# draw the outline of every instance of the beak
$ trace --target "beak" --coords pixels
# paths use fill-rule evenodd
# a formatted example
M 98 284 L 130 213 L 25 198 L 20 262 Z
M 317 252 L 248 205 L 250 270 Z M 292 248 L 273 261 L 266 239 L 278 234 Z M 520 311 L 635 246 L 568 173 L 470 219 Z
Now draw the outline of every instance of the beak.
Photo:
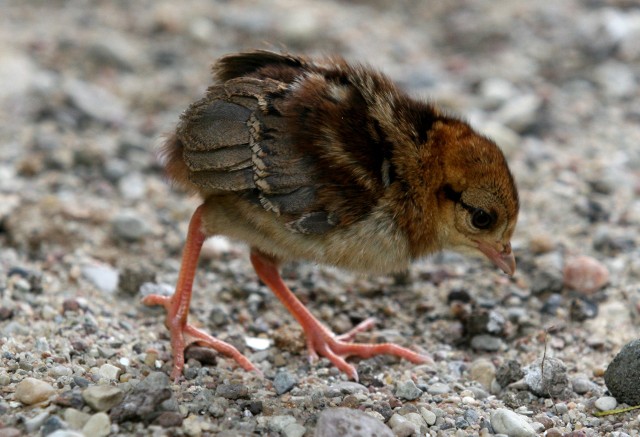
M 476 241 L 477 245 L 477 248 L 499 268 L 505 273 L 511 276 L 515 273 L 516 265 L 515 257 L 512 251 L 510 242 L 505 245 L 498 245 L 503 247 L 501 251 L 489 243 L 482 241 Z

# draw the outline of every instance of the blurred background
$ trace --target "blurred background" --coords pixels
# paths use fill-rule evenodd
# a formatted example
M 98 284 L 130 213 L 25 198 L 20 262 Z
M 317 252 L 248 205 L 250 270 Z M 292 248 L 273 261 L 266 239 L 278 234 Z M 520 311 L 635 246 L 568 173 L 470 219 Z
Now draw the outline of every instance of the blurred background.
M 640 6 L 636 0 L 567 0 L 543 2 L 513 0 L 383 1 L 245 0 L 223 1 L 0 1 L 0 287 L 3 291 L 0 330 L 23 346 L 48 328 L 62 308 L 90 308 L 96 316 L 94 332 L 106 331 L 143 351 L 161 326 L 161 319 L 139 314 L 139 290 L 146 284 L 172 291 L 188 221 L 198 201 L 170 188 L 153 152 L 187 106 L 202 96 L 211 81 L 210 66 L 222 54 L 260 48 L 310 55 L 337 54 L 382 70 L 411 94 L 432 101 L 470 121 L 480 131 L 494 139 L 504 150 L 520 188 L 522 210 L 514 241 L 520 272 L 509 281 L 481 262 L 448 254 L 415 264 L 403 285 L 384 278 L 367 280 L 307 266 L 292 267 L 284 273 L 304 299 L 316 302 L 314 309 L 338 331 L 370 312 L 392 316 L 384 323 L 409 325 L 433 351 L 460 335 L 447 305 L 452 291 L 467 290 L 489 308 L 499 307 L 513 329 L 500 335 L 512 339 L 551 326 L 560 327 L 550 347 L 570 363 L 571 370 L 592 376 L 603 369 L 622 344 L 637 336 L 640 307 L 640 88 Z M 255 335 L 281 325 L 281 309 L 258 284 L 243 248 L 223 240 L 211 240 L 205 247 L 199 285 L 207 290 L 195 296 L 196 316 L 233 338 L 248 329 Z M 574 282 L 565 269 L 568 261 L 578 256 L 576 277 L 587 278 L 594 287 Z M 349 301 L 341 294 L 344 288 L 385 298 Z M 531 361 L 543 346 L 539 338 L 533 355 L 522 357 L 526 350 L 508 350 L 519 362 Z M 153 344 L 159 349 L 167 347 L 166 339 Z M 149 330 L 138 331 L 137 323 L 150 325 Z M 216 306 L 205 296 L 216 295 Z

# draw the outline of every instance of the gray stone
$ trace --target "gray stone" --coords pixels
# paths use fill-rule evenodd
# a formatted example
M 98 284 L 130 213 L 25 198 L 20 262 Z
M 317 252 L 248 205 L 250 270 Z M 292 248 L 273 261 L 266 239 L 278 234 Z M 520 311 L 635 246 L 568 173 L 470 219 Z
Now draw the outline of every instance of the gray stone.
M 146 222 L 133 211 L 123 211 L 113 217 L 111 222 L 115 236 L 126 241 L 136 241 L 140 240 L 148 234 L 149 230 Z
M 498 337 L 492 335 L 484 334 L 479 335 L 475 335 L 471 340 L 471 347 L 476 350 L 487 351 L 497 351 L 503 348 L 504 343 L 502 339 Z
M 542 105 L 542 101 L 540 97 L 534 94 L 524 94 L 510 99 L 497 111 L 496 116 L 499 122 L 507 126 L 516 132 L 520 133 L 526 130 L 535 124 L 539 111 Z
M 273 382 L 275 391 L 279 395 L 283 394 L 291 390 L 297 383 L 296 378 L 287 371 L 279 371 L 276 375 Z
M 361 411 L 347 408 L 328 408 L 323 411 L 318 418 L 316 426 L 315 437 L 334 437 L 338 435 L 341 437 L 359 437 L 363 436 L 394 437 L 393 432 L 381 421 Z
M 626 344 L 609 365 L 604 375 L 605 383 L 610 392 L 619 402 L 631 405 L 640 405 L 640 338 Z
M 221 384 L 216 387 L 215 395 L 220 396 L 224 398 L 232 400 L 236 400 L 242 398 L 249 398 L 248 388 L 246 385 L 239 383 L 230 383 L 228 384 Z
M 414 400 L 419 398 L 423 393 L 421 389 L 417 387 L 413 380 L 410 379 L 406 381 L 399 384 L 396 389 L 395 394 L 398 398 L 409 400 Z
M 64 412 L 63 416 L 65 421 L 72 429 L 77 430 L 82 429 L 87 422 L 91 416 L 88 414 L 74 408 L 67 408 Z
M 493 413 L 491 417 L 491 424 L 496 433 L 500 433 L 505 434 L 510 437 L 534 437 L 537 435 L 531 424 L 527 421 L 525 417 L 518 414 L 508 409 L 500 408 Z
M 589 392 L 598 392 L 600 387 L 585 376 L 577 376 L 571 380 L 571 385 L 574 392 L 578 394 L 585 394 Z
M 423 407 L 420 407 L 420 413 L 425 421 L 427 425 L 431 426 L 435 424 L 437 419 L 437 418 L 436 414 L 429 410 Z
M 396 413 L 389 419 L 388 424 L 396 437 L 407 437 L 420 434 L 420 427 L 408 419 L 401 415 Z
M 112 421 L 118 423 L 129 421 L 141 420 L 145 422 L 149 422 L 155 419 L 159 415 L 166 411 L 171 411 L 177 409 L 170 401 L 172 397 L 169 378 L 164 372 L 153 372 L 138 384 L 129 392 L 121 403 L 112 409 L 110 416 Z
M 119 376 L 122 372 L 120 368 L 108 363 L 106 363 L 100 367 L 98 371 L 98 375 L 102 378 L 113 381 L 118 380 Z
M 492 381 L 495 379 L 496 373 L 496 367 L 489 359 L 477 359 L 471 363 L 469 370 L 469 377 L 473 380 L 477 382 L 486 390 L 490 390 Z
M 57 416 L 49 416 L 44 422 L 40 430 L 42 436 L 47 436 L 59 430 L 63 430 L 67 428 L 67 425 Z
M 99 121 L 107 123 L 120 123 L 126 118 L 127 112 L 124 104 L 119 98 L 104 88 L 94 84 L 86 82 L 73 78 L 66 78 L 62 83 L 63 90 L 77 109 L 78 109 L 88 116 Z
M 429 394 L 436 395 L 440 395 L 448 393 L 452 390 L 451 389 L 449 385 L 444 383 L 438 382 L 431 384 L 428 387 L 427 391 Z
M 524 380 L 531 392 L 539 396 L 548 397 L 558 397 L 563 395 L 568 386 L 568 379 L 566 366 L 560 359 L 552 357 L 547 357 L 543 360 L 542 358 L 537 360 L 532 364 L 524 369 Z
M 122 390 L 116 387 L 101 385 L 87 387 L 82 393 L 83 398 L 88 405 L 95 411 L 107 411 L 120 403 L 124 399 L 124 394 Z

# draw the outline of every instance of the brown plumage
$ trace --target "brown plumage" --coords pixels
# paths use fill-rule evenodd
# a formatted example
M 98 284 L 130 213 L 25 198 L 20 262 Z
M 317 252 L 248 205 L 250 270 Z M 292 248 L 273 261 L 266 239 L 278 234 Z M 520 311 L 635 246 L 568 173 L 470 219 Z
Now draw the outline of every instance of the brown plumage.
M 176 294 L 170 299 L 150 295 L 144 303 L 165 305 L 175 359 L 173 376 L 177 379 L 183 367 L 183 349 L 192 342 L 207 345 L 234 357 L 244 368 L 255 369 L 236 349 L 186 324 L 192 281 L 200 246 L 207 236 L 221 234 L 246 242 L 252 247 L 251 259 L 258 274 L 304 327 L 311 356 L 322 354 L 353 378 L 358 378 L 355 369 L 344 361 L 343 356 L 391 353 L 419 363 L 427 358 L 395 345 L 363 345 L 347 342 L 355 333 L 372 325 L 369 320 L 344 337 L 336 337 L 310 314 L 280 280 L 277 268 L 280 261 L 306 260 L 364 272 L 389 272 L 404 269 L 412 260 L 446 248 L 469 254 L 483 253 L 505 272 L 513 275 L 515 263 L 510 244 L 518 213 L 518 194 L 505 159 L 498 147 L 460 120 L 442 113 L 435 106 L 408 98 L 383 75 L 364 66 L 348 64 L 340 58 L 310 59 L 261 51 L 224 56 L 213 66 L 215 81 L 203 99 L 190 105 L 164 149 L 166 170 L 171 179 L 204 199 L 192 219 Z

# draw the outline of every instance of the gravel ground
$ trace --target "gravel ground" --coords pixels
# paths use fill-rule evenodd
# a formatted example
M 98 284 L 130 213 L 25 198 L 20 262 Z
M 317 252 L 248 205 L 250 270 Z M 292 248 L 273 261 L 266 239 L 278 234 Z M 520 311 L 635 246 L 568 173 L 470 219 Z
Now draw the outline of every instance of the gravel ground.
M 640 319 L 640 91 L 640 9 L 634 0 L 596 0 L 547 2 L 451 0 L 446 2 L 396 1 L 154 1 L 1 1 L 0 12 L 0 436 L 211 435 L 334 436 L 356 436 L 359 429 L 380 435 L 638 436 L 640 409 L 598 418 L 595 412 L 639 404 L 638 342 L 619 374 L 607 373 L 607 383 L 628 389 L 627 396 L 608 392 L 604 372 L 624 345 L 638 338 Z M 411 93 L 429 98 L 460 114 L 503 146 L 520 188 L 522 209 L 514 243 L 520 271 L 509 279 L 484 262 L 445 253 L 414 264 L 406 274 L 393 277 L 365 277 L 306 263 L 286 266 L 283 277 L 315 314 L 340 333 L 372 314 L 380 321 L 372 333 L 360 334 L 361 341 L 394 341 L 430 352 L 436 364 L 418 366 L 386 357 L 359 361 L 360 383 L 349 382 L 324 360 L 309 365 L 299 327 L 252 272 L 246 247 L 218 238 L 206 243 L 190 315 L 195 324 L 236 345 L 264 372 L 264 378 L 243 372 L 230 360 L 197 348 L 190 350 L 185 379 L 175 385 L 166 378 L 172 363 L 162 313 L 139 304 L 144 293 L 173 291 L 188 220 L 198 201 L 170 188 L 153 153 L 187 104 L 201 96 L 210 81 L 209 65 L 222 54 L 251 48 L 285 48 L 301 54 L 335 53 L 379 67 Z

